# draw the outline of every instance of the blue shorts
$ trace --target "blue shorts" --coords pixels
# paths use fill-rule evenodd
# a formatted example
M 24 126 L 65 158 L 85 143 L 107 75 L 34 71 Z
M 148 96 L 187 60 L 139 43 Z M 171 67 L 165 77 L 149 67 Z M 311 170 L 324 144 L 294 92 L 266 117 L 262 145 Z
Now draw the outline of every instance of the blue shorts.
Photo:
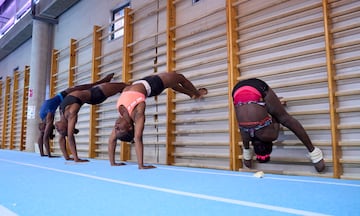
M 48 113 L 51 113 L 55 115 L 56 110 L 62 101 L 62 95 L 60 94 L 58 94 L 52 98 L 45 100 L 40 108 L 39 114 L 41 119 L 42 120 L 44 121 L 45 120 Z

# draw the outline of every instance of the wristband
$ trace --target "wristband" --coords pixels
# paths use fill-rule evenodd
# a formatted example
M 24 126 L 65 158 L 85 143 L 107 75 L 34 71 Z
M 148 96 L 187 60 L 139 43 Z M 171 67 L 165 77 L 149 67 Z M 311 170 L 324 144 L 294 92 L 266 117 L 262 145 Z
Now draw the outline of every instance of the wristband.
M 323 155 L 321 150 L 317 147 L 315 147 L 315 148 L 312 152 L 311 151 L 308 155 L 312 162 L 312 163 L 316 163 L 323 159 Z
M 247 149 L 243 148 L 243 159 L 246 160 L 251 160 L 253 156 L 253 150 L 251 148 Z

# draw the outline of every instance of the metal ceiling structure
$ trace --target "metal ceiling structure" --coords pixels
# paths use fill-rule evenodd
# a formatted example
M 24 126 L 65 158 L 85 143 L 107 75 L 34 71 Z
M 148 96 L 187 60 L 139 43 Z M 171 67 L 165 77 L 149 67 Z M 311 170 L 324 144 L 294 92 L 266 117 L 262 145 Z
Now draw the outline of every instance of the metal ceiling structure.
M 60 15 L 80 1 L 81 0 L 42 0 L 38 1 L 32 0 L 28 1 L 24 0 L 0 0 L 0 17 L 5 17 L 2 22 L 12 19 L 16 20 L 12 26 L 3 33 L 0 39 L 0 61 L 3 59 L 32 36 L 32 31 L 33 19 L 35 19 L 50 23 L 55 24 L 57 23 L 57 19 Z M 4 6 L 14 3 L 22 2 L 23 6 L 30 3 L 30 11 L 29 9 L 22 14 L 20 19 L 19 14 L 21 7 L 17 6 L 19 9 L 14 12 L 10 18 L 8 13 L 6 14 Z M 4 16 L 1 15 L 5 12 Z

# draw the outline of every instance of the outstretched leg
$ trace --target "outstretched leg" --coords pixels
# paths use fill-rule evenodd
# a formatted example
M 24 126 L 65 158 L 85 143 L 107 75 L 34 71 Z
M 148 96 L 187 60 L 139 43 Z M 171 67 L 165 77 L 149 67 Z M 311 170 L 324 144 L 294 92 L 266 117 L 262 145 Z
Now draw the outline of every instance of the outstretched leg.
M 194 99 L 202 98 L 203 96 L 207 94 L 207 90 L 205 88 L 197 89 L 195 87 L 184 75 L 176 73 L 177 72 L 170 72 L 166 73 L 162 73 L 158 75 L 162 79 L 165 88 L 171 88 L 176 91 L 185 94 Z
M 112 73 L 108 75 L 102 79 L 96 82 L 88 84 L 79 85 L 72 87 L 69 88 L 65 90 L 68 94 L 74 91 L 78 91 L 85 90 L 89 89 L 97 85 L 104 83 L 110 82 L 114 75 L 114 73 Z
M 310 153 L 310 157 L 315 166 L 316 169 L 319 173 L 325 169 L 325 164 L 323 159 L 322 154 L 320 149 L 314 147 L 308 135 L 303 127 L 300 122 L 287 113 L 281 102 L 271 88 L 269 87 L 268 91 L 265 97 L 266 106 L 269 113 L 280 123 L 292 131 L 300 140 L 303 143 Z
M 121 93 L 126 86 L 128 86 L 128 84 L 121 82 L 110 82 L 112 83 L 107 83 L 100 85 L 100 89 L 101 89 L 106 98 L 114 95 L 118 93 Z

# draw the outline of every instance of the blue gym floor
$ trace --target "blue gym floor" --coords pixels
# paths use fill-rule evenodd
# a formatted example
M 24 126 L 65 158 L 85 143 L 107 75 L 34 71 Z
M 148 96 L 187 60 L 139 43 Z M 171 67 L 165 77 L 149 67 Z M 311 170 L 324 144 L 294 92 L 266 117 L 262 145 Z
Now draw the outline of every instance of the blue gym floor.
M 156 169 L 144 170 L 138 170 L 136 164 L 130 162 L 127 166 L 111 167 L 107 160 L 92 160 L 88 163 L 65 162 L 63 158 L 53 158 L 41 157 L 35 153 L 4 150 L 0 150 L 0 216 L 17 215 L 21 216 L 60 215 L 104 215 L 108 216 L 117 215 L 160 215 L 188 215 L 205 216 L 218 215 L 224 216 L 231 215 L 320 215 L 360 215 L 360 181 L 325 178 L 292 176 L 265 174 L 263 178 L 254 177 L 253 173 L 158 165 Z

